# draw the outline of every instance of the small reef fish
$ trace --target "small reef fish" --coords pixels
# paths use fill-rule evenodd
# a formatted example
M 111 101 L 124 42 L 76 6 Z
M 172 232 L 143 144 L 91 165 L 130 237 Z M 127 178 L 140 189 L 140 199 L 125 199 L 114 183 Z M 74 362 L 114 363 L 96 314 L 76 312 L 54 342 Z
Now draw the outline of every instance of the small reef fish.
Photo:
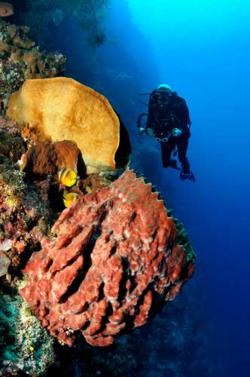
M 80 198 L 80 195 L 76 193 L 72 192 L 73 193 L 70 193 L 66 191 L 65 191 L 63 195 L 63 202 L 65 207 L 67 208 L 69 207 L 74 203 Z
M 7 2 L 0 2 L 0 17 L 8 17 L 14 14 L 14 9 L 12 4 Z
M 59 184 L 60 184 L 67 187 L 71 187 L 76 184 L 77 178 L 77 174 L 73 169 L 67 168 L 62 168 L 58 173 L 58 178 Z

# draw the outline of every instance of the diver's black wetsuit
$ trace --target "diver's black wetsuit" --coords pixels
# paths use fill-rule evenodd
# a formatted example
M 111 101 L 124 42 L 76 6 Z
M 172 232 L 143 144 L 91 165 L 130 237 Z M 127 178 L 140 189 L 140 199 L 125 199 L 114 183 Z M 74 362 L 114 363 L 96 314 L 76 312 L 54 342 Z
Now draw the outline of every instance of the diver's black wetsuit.
M 162 162 L 164 167 L 168 167 L 171 166 L 171 154 L 177 146 L 178 152 L 178 157 L 183 169 L 184 174 L 190 172 L 190 165 L 186 156 L 188 145 L 188 140 L 190 136 L 190 127 L 191 123 L 188 108 L 185 100 L 177 95 L 175 92 L 162 92 L 155 90 L 150 94 L 148 119 L 146 128 L 150 128 L 154 130 L 154 134 L 160 140 L 162 156 Z M 182 135 L 178 137 L 171 136 L 171 133 L 174 128 L 178 128 L 182 131 Z

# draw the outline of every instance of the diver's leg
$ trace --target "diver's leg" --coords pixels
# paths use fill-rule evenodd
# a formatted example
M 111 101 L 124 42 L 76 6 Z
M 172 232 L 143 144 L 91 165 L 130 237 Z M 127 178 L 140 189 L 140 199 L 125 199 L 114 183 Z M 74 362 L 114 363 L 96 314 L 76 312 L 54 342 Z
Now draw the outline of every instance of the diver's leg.
M 172 150 L 172 146 L 170 142 L 161 142 L 161 149 L 162 161 L 162 165 L 165 167 L 169 167 L 170 159 Z
M 177 144 L 178 150 L 178 156 L 179 160 L 182 165 L 183 172 L 185 173 L 189 173 L 190 171 L 190 165 L 186 155 L 187 154 L 188 142 L 188 137 L 179 137 L 178 140 Z
M 178 140 L 177 146 L 178 148 L 178 153 L 179 161 L 181 162 L 182 166 L 182 170 L 180 173 L 180 177 L 183 181 L 183 179 L 188 179 L 192 181 L 195 181 L 195 177 L 193 173 L 190 170 L 190 165 L 186 155 L 187 154 L 188 142 L 188 137 L 180 137 Z
M 171 155 L 175 147 L 175 141 L 171 139 L 169 139 L 168 142 L 161 142 L 161 143 L 162 163 L 164 167 L 168 167 L 177 168 L 176 160 L 172 159 L 171 160 Z

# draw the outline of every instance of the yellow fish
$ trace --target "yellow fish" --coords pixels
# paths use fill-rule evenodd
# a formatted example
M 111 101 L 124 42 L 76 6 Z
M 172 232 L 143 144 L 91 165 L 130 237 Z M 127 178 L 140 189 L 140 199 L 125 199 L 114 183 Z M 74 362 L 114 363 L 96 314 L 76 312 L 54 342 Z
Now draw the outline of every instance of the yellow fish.
M 80 198 L 80 195 L 76 193 L 72 192 L 73 193 L 70 193 L 66 191 L 64 191 L 63 198 L 63 202 L 65 207 L 67 208 L 69 207 L 74 203 Z
M 59 184 L 61 184 L 64 186 L 68 187 L 72 187 L 76 183 L 77 179 L 77 174 L 73 169 L 67 168 L 62 168 L 58 173 L 58 178 Z

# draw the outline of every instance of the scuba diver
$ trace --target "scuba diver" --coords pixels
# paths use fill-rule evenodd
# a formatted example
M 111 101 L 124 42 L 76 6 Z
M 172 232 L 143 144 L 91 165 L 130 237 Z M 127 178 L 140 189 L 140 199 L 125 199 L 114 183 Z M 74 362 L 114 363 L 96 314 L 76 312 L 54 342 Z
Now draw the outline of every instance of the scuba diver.
M 187 179 L 195 181 L 194 175 L 190 170 L 190 165 L 186 155 L 188 146 L 188 140 L 190 136 L 190 127 L 191 123 L 188 108 L 185 100 L 179 96 L 166 84 L 161 84 L 151 93 L 148 106 L 148 114 L 143 113 L 139 116 L 137 124 L 140 133 L 145 133 L 156 138 L 156 140 L 160 142 L 162 157 L 162 163 L 165 168 L 170 167 L 181 170 L 180 177 L 182 180 Z M 172 154 L 176 155 L 177 151 L 179 160 L 182 166 L 182 169 L 178 169 L 176 160 L 171 158 Z M 144 128 L 141 123 L 144 116 L 148 117 Z

